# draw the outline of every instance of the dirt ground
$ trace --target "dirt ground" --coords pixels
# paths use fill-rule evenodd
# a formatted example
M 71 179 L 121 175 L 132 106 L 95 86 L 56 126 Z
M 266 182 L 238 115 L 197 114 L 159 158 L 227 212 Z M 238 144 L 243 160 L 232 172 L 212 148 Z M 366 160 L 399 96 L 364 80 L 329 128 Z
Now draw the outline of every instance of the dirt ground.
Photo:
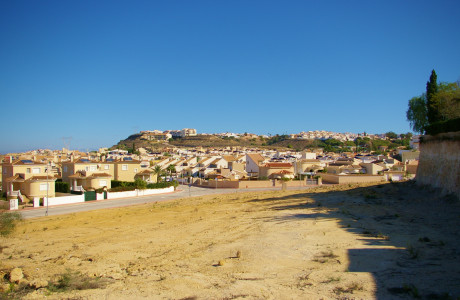
M 12 237 L 1 239 L 0 267 L 4 287 L 8 285 L 9 272 L 14 268 L 20 268 L 25 277 L 3 293 L 3 297 L 32 299 L 212 299 L 460 299 L 460 205 L 457 199 L 439 196 L 435 191 L 418 187 L 411 182 L 364 186 L 352 185 L 316 188 L 311 190 L 242 193 L 181 199 L 168 202 L 58 216 L 22 221 Z

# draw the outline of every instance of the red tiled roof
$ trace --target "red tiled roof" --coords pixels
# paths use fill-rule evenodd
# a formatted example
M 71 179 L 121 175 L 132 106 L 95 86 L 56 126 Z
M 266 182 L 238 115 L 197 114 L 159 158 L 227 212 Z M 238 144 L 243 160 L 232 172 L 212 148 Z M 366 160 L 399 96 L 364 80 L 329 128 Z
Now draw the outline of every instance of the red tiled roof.
M 280 171 L 272 174 L 292 174 L 292 172 L 285 170 L 282 170 Z
M 94 173 L 89 176 L 87 177 L 111 177 L 111 175 L 107 173 Z
M 264 167 L 273 168 L 288 168 L 292 167 L 292 164 L 288 163 L 268 163 L 264 165 Z

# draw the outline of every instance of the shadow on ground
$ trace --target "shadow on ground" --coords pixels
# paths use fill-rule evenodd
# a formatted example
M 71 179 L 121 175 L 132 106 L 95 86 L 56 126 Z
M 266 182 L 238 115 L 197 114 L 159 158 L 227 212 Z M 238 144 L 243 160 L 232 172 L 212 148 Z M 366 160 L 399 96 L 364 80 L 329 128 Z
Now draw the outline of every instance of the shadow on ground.
M 307 220 L 336 219 L 344 230 L 356 234 L 365 245 L 374 246 L 374 248 L 357 249 L 348 249 L 349 266 L 348 272 L 368 272 L 373 275 L 377 288 L 375 296 L 378 299 L 405 299 L 409 298 L 432 299 L 460 299 L 460 205 L 458 199 L 440 195 L 437 190 L 418 186 L 413 182 L 407 182 L 382 184 L 365 187 L 342 186 L 330 188 L 320 188 L 314 191 L 265 199 L 256 199 L 250 201 L 267 204 L 267 209 L 288 212 L 282 216 L 266 218 L 263 221 L 276 223 Z

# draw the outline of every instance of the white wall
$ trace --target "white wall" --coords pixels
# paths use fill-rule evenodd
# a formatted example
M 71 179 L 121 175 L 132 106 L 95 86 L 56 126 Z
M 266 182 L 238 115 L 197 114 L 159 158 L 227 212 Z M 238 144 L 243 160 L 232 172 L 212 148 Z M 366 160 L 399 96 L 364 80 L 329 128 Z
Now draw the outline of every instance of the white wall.
M 174 191 L 174 187 L 170 187 L 162 189 L 151 189 L 139 190 L 120 192 L 109 192 L 108 195 L 108 199 L 115 199 L 119 198 L 132 197 L 150 195 L 166 193 L 172 192 Z
M 68 196 L 49 198 L 48 206 L 58 205 L 67 204 L 77 203 L 81 203 L 85 202 L 84 197 L 84 195 L 71 195 L 73 196 Z M 44 206 L 47 206 L 46 196 L 44 199 Z

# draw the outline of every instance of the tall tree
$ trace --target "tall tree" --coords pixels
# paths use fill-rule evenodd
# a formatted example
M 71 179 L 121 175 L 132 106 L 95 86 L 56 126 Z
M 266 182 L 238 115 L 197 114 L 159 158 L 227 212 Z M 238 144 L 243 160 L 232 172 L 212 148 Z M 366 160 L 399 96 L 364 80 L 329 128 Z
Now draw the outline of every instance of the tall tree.
M 428 124 L 432 124 L 436 122 L 441 121 L 441 117 L 440 117 L 438 104 L 435 96 L 438 92 L 437 77 L 435 70 L 433 69 L 431 73 L 430 78 L 426 85 L 426 96 L 427 114 Z

